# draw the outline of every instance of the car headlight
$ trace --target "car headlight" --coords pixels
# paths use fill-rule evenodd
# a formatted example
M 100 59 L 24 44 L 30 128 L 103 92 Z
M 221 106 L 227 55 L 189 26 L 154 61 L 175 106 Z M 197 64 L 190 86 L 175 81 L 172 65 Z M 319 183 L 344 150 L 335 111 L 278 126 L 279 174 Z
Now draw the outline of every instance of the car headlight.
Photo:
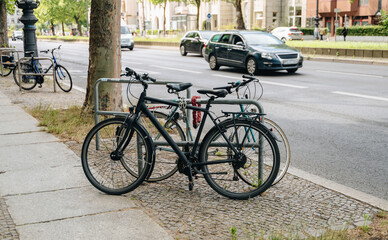
M 262 52 L 261 57 L 269 60 L 276 59 L 277 58 L 275 54 L 273 53 L 263 53 Z

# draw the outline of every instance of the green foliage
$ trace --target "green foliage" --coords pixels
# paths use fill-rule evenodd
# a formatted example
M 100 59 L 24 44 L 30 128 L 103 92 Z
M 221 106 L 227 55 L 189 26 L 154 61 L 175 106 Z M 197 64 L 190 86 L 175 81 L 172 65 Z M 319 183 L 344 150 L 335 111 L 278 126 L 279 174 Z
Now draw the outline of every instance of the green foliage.
M 388 36 L 388 27 L 380 26 L 351 26 L 353 27 L 348 27 L 347 35 L 350 36 Z M 336 29 L 336 34 L 340 36 L 343 29 L 343 27 L 340 27 Z
M 10 14 L 13 14 L 15 10 L 16 4 L 15 6 L 15 1 L 13 0 L 0 0 L 1 1 L 5 1 L 6 5 L 7 12 Z
M 314 29 L 316 28 L 299 28 L 303 33 L 305 35 L 314 35 Z
M 388 15 L 386 10 L 381 10 L 381 16 L 379 18 L 379 24 L 385 27 L 386 28 L 388 28 Z
M 235 227 L 231 227 L 230 232 L 231 230 L 231 239 L 233 240 L 237 240 L 236 229 Z

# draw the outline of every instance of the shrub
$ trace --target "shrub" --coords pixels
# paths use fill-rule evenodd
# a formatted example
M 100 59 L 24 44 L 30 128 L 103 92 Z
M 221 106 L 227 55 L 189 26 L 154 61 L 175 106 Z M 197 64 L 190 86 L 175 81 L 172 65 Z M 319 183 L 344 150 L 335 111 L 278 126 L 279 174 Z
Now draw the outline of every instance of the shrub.
M 353 27 L 349 27 L 347 32 L 348 36 L 388 36 L 388 28 L 381 26 L 351 26 Z M 336 29 L 336 34 L 340 36 L 343 29 L 343 27 L 340 27 Z
M 316 28 L 299 28 L 303 33 L 305 35 L 314 35 L 314 29 Z

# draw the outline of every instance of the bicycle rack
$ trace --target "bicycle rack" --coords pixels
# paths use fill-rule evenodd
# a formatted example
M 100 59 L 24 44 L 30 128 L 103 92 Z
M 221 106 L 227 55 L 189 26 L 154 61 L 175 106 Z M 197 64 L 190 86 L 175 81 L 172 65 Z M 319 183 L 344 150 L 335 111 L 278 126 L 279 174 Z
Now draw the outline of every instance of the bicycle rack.
M 21 86 L 22 76 L 47 76 L 52 74 L 50 73 L 21 73 L 20 70 L 21 69 L 20 62 L 25 61 L 31 61 L 32 58 L 30 57 L 24 57 L 20 59 L 17 61 L 18 67 L 18 71 L 17 76 L 18 74 L 19 88 L 20 92 L 21 90 Z M 53 89 L 55 93 L 56 91 L 56 77 L 54 63 L 52 59 L 47 57 L 34 57 L 34 60 L 47 60 L 51 62 L 53 67 L 52 69 L 53 81 Z
M 95 124 L 99 123 L 99 115 L 125 115 L 129 114 L 125 112 L 107 111 L 103 111 L 99 110 L 99 105 L 98 88 L 99 84 L 103 82 L 108 83 L 124 83 L 141 84 L 138 82 L 131 82 L 130 80 L 110 78 L 101 78 L 96 81 L 94 90 L 95 104 Z M 260 114 L 264 114 L 264 109 L 262 105 L 258 101 L 250 99 L 217 99 L 212 102 L 212 104 L 218 104 L 223 105 L 227 104 L 230 105 L 251 104 L 257 107 Z M 259 143 L 259 177 L 263 176 L 262 175 L 263 164 L 262 147 L 262 136 L 260 136 Z M 182 82 L 166 81 L 156 81 L 155 83 L 151 82 L 148 84 L 153 85 L 165 85 L 169 83 L 180 83 Z M 186 91 L 186 103 L 191 104 L 191 91 L 189 87 Z M 193 142 L 189 141 L 181 142 L 183 141 L 176 141 L 177 145 L 180 146 L 193 145 Z M 141 148 L 138 141 L 138 149 L 139 169 L 140 167 L 140 162 L 142 157 Z M 168 143 L 163 141 L 154 141 L 154 145 L 164 146 L 162 145 L 168 146 Z M 206 99 L 197 100 L 197 103 L 205 104 L 209 101 Z M 96 139 L 96 148 L 99 149 L 99 136 L 97 132 Z M 187 108 L 187 121 L 191 122 L 190 112 Z M 216 144 L 213 146 L 227 146 L 225 142 L 225 144 Z M 257 146 L 252 143 L 247 145 L 251 147 Z M 188 131 L 188 129 L 185 130 Z
M 0 65 L 1 71 L 2 76 L 3 74 L 5 64 L 6 65 L 11 66 L 15 66 L 16 64 L 15 57 L 14 60 L 14 61 L 9 63 L 4 61 L 3 60 L 3 56 L 5 56 L 9 57 L 9 55 L 2 54 L 5 53 L 11 53 L 13 58 L 16 52 L 17 58 L 18 60 L 19 58 L 19 52 L 23 52 L 24 51 L 17 50 L 14 48 L 0 48 L 0 61 L 1 67 Z

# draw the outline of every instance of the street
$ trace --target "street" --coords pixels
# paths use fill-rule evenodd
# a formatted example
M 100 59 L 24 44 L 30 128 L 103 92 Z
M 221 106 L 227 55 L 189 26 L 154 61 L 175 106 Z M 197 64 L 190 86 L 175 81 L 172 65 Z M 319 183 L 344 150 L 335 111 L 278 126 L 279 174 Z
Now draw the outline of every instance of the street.
M 263 106 L 268 117 L 278 123 L 286 133 L 291 146 L 291 166 L 386 200 L 388 200 L 388 78 L 387 65 L 367 65 L 332 62 L 309 61 L 305 60 L 304 65 L 296 74 L 290 75 L 285 71 L 270 73 L 259 77 L 265 91 L 260 101 Z M 211 88 L 224 85 L 228 82 L 239 80 L 244 71 L 232 68 L 221 67 L 219 71 L 212 71 L 205 60 L 197 55 L 189 54 L 185 57 L 180 56 L 179 51 L 140 48 L 135 45 L 134 51 L 122 50 L 122 68 L 130 67 L 139 72 L 147 72 L 156 79 L 193 83 L 192 95 L 197 95 L 195 90 L 202 88 Z M 88 66 L 88 45 L 84 43 L 44 42 L 38 41 L 38 49 L 42 50 L 62 45 L 60 63 L 68 69 L 72 76 L 74 85 L 85 90 Z M 159 89 L 150 89 L 149 95 L 168 98 L 167 92 Z M 18 48 L 22 49 L 22 41 L 10 42 Z

